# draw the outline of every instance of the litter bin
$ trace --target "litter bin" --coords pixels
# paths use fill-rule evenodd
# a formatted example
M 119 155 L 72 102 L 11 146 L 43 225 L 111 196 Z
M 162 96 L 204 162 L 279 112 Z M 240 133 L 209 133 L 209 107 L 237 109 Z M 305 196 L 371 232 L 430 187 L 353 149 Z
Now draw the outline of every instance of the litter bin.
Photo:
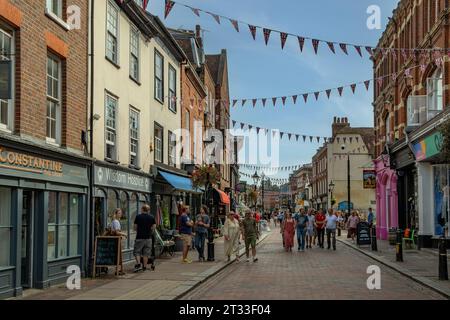
M 388 240 L 390 245 L 396 245 L 396 236 L 397 228 L 390 228 L 388 232 Z

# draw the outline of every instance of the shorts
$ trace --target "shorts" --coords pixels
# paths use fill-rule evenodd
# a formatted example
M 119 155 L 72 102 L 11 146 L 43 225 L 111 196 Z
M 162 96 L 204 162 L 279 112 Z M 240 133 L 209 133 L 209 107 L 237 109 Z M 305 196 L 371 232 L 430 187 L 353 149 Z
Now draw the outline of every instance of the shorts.
M 180 234 L 180 237 L 184 244 L 184 245 L 191 246 L 192 244 L 192 239 L 193 241 L 192 235 L 186 234 Z
M 314 229 L 307 229 L 306 231 L 306 235 L 310 237 L 314 236 L 315 234 Z
M 253 236 L 246 237 L 245 240 L 245 247 L 248 248 L 251 246 L 252 248 L 256 248 L 256 244 L 257 236 L 255 235 L 251 235 Z
M 351 238 L 352 235 L 356 235 L 356 228 L 349 228 L 348 233 Z
M 135 241 L 133 253 L 135 257 L 140 256 L 151 257 L 152 255 L 152 240 L 150 239 L 136 239 Z

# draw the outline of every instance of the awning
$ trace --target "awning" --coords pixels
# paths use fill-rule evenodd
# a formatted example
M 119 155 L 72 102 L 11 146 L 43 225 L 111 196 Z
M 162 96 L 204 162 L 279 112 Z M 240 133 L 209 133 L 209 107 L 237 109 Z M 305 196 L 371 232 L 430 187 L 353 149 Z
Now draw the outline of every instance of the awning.
M 220 190 L 215 188 L 214 190 L 219 194 L 220 198 L 220 202 L 225 205 L 230 204 L 230 199 L 228 195 L 224 192 Z
M 199 193 L 199 190 L 195 189 L 190 178 L 185 177 L 173 174 L 167 172 L 159 171 L 160 175 L 176 190 L 181 191 L 193 193 Z

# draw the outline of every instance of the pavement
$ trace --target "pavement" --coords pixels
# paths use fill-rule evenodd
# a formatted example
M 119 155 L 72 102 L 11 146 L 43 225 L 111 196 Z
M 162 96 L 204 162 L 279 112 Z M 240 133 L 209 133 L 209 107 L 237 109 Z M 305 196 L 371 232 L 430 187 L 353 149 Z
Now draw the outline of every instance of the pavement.
M 215 242 L 215 262 L 198 262 L 198 255 L 196 250 L 191 250 L 188 257 L 193 260 L 193 264 L 182 264 L 182 252 L 178 252 L 172 257 L 168 256 L 156 260 L 156 270 L 137 273 L 133 273 L 134 262 L 124 266 L 125 275 L 116 277 L 112 268 L 109 275 L 93 279 L 82 279 L 81 290 L 68 290 L 64 284 L 43 290 L 27 290 L 22 297 L 14 298 L 12 300 L 174 300 L 190 291 L 234 262 L 233 256 L 231 263 L 225 259 L 223 238 L 217 238 Z M 264 232 L 258 243 L 263 241 L 271 234 Z M 240 255 L 245 254 L 245 249 L 241 246 Z
M 357 246 L 351 239 L 347 239 L 347 233 L 343 230 L 342 236 L 337 238 L 339 242 L 358 251 L 407 277 L 412 280 L 433 290 L 441 294 L 450 299 L 450 281 L 439 280 L 439 254 L 437 250 L 433 249 L 423 249 L 419 250 L 407 248 L 403 248 L 403 262 L 396 262 L 396 247 L 390 244 L 385 240 L 377 240 L 377 251 L 372 251 L 370 246 Z M 448 255 L 448 266 L 450 266 L 450 255 Z

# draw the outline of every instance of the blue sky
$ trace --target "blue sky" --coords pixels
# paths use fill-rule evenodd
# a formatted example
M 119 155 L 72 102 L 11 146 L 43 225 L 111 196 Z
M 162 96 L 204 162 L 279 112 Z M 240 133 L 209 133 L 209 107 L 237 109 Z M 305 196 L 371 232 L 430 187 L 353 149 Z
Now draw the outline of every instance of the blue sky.
M 341 54 L 338 47 L 334 56 L 325 44 L 320 46 L 318 55 L 314 55 L 310 41 L 306 42 L 304 52 L 300 53 L 297 40 L 293 37 L 288 38 L 285 49 L 281 51 L 279 33 L 272 33 L 268 47 L 264 43 L 262 31 L 258 29 L 257 40 L 253 40 L 246 25 L 240 25 L 240 33 L 236 32 L 229 21 L 222 21 L 220 26 L 210 15 L 202 14 L 200 18 L 184 7 L 175 5 L 165 23 L 168 27 L 175 28 L 194 29 L 196 24 L 200 24 L 204 31 L 204 37 L 207 54 L 219 53 L 222 48 L 227 49 L 228 54 L 230 94 L 231 99 L 238 98 L 265 97 L 290 95 L 302 92 L 321 90 L 372 78 L 372 63 L 363 51 L 364 58 L 360 58 L 352 47 L 348 47 L 349 55 Z M 179 0 L 182 3 L 253 24 L 310 37 L 333 41 L 375 46 L 382 33 L 393 10 L 397 5 L 398 0 L 227 0 Z M 253 108 L 250 101 L 244 107 L 232 108 L 232 119 L 264 128 L 278 129 L 285 132 L 302 133 L 315 136 L 331 136 L 331 125 L 334 116 L 348 117 L 352 126 L 373 126 L 372 86 L 367 93 L 362 87 L 357 87 L 357 94 L 351 95 L 349 87 L 341 98 L 334 91 L 330 100 L 322 97 L 316 102 L 313 96 L 309 97 L 309 102 L 305 105 L 301 96 L 295 106 L 289 99 L 284 107 L 274 108 L 269 100 L 265 108 L 260 107 Z M 309 163 L 320 144 L 316 143 L 299 143 L 284 138 L 280 147 L 280 165 L 292 165 Z M 366 12 L 369 5 L 378 5 L 381 9 L 381 30 L 368 30 L 366 23 L 369 16 Z M 150 0 L 148 11 L 164 19 L 164 0 Z M 288 173 L 284 171 L 272 177 L 283 178 L 288 177 Z

